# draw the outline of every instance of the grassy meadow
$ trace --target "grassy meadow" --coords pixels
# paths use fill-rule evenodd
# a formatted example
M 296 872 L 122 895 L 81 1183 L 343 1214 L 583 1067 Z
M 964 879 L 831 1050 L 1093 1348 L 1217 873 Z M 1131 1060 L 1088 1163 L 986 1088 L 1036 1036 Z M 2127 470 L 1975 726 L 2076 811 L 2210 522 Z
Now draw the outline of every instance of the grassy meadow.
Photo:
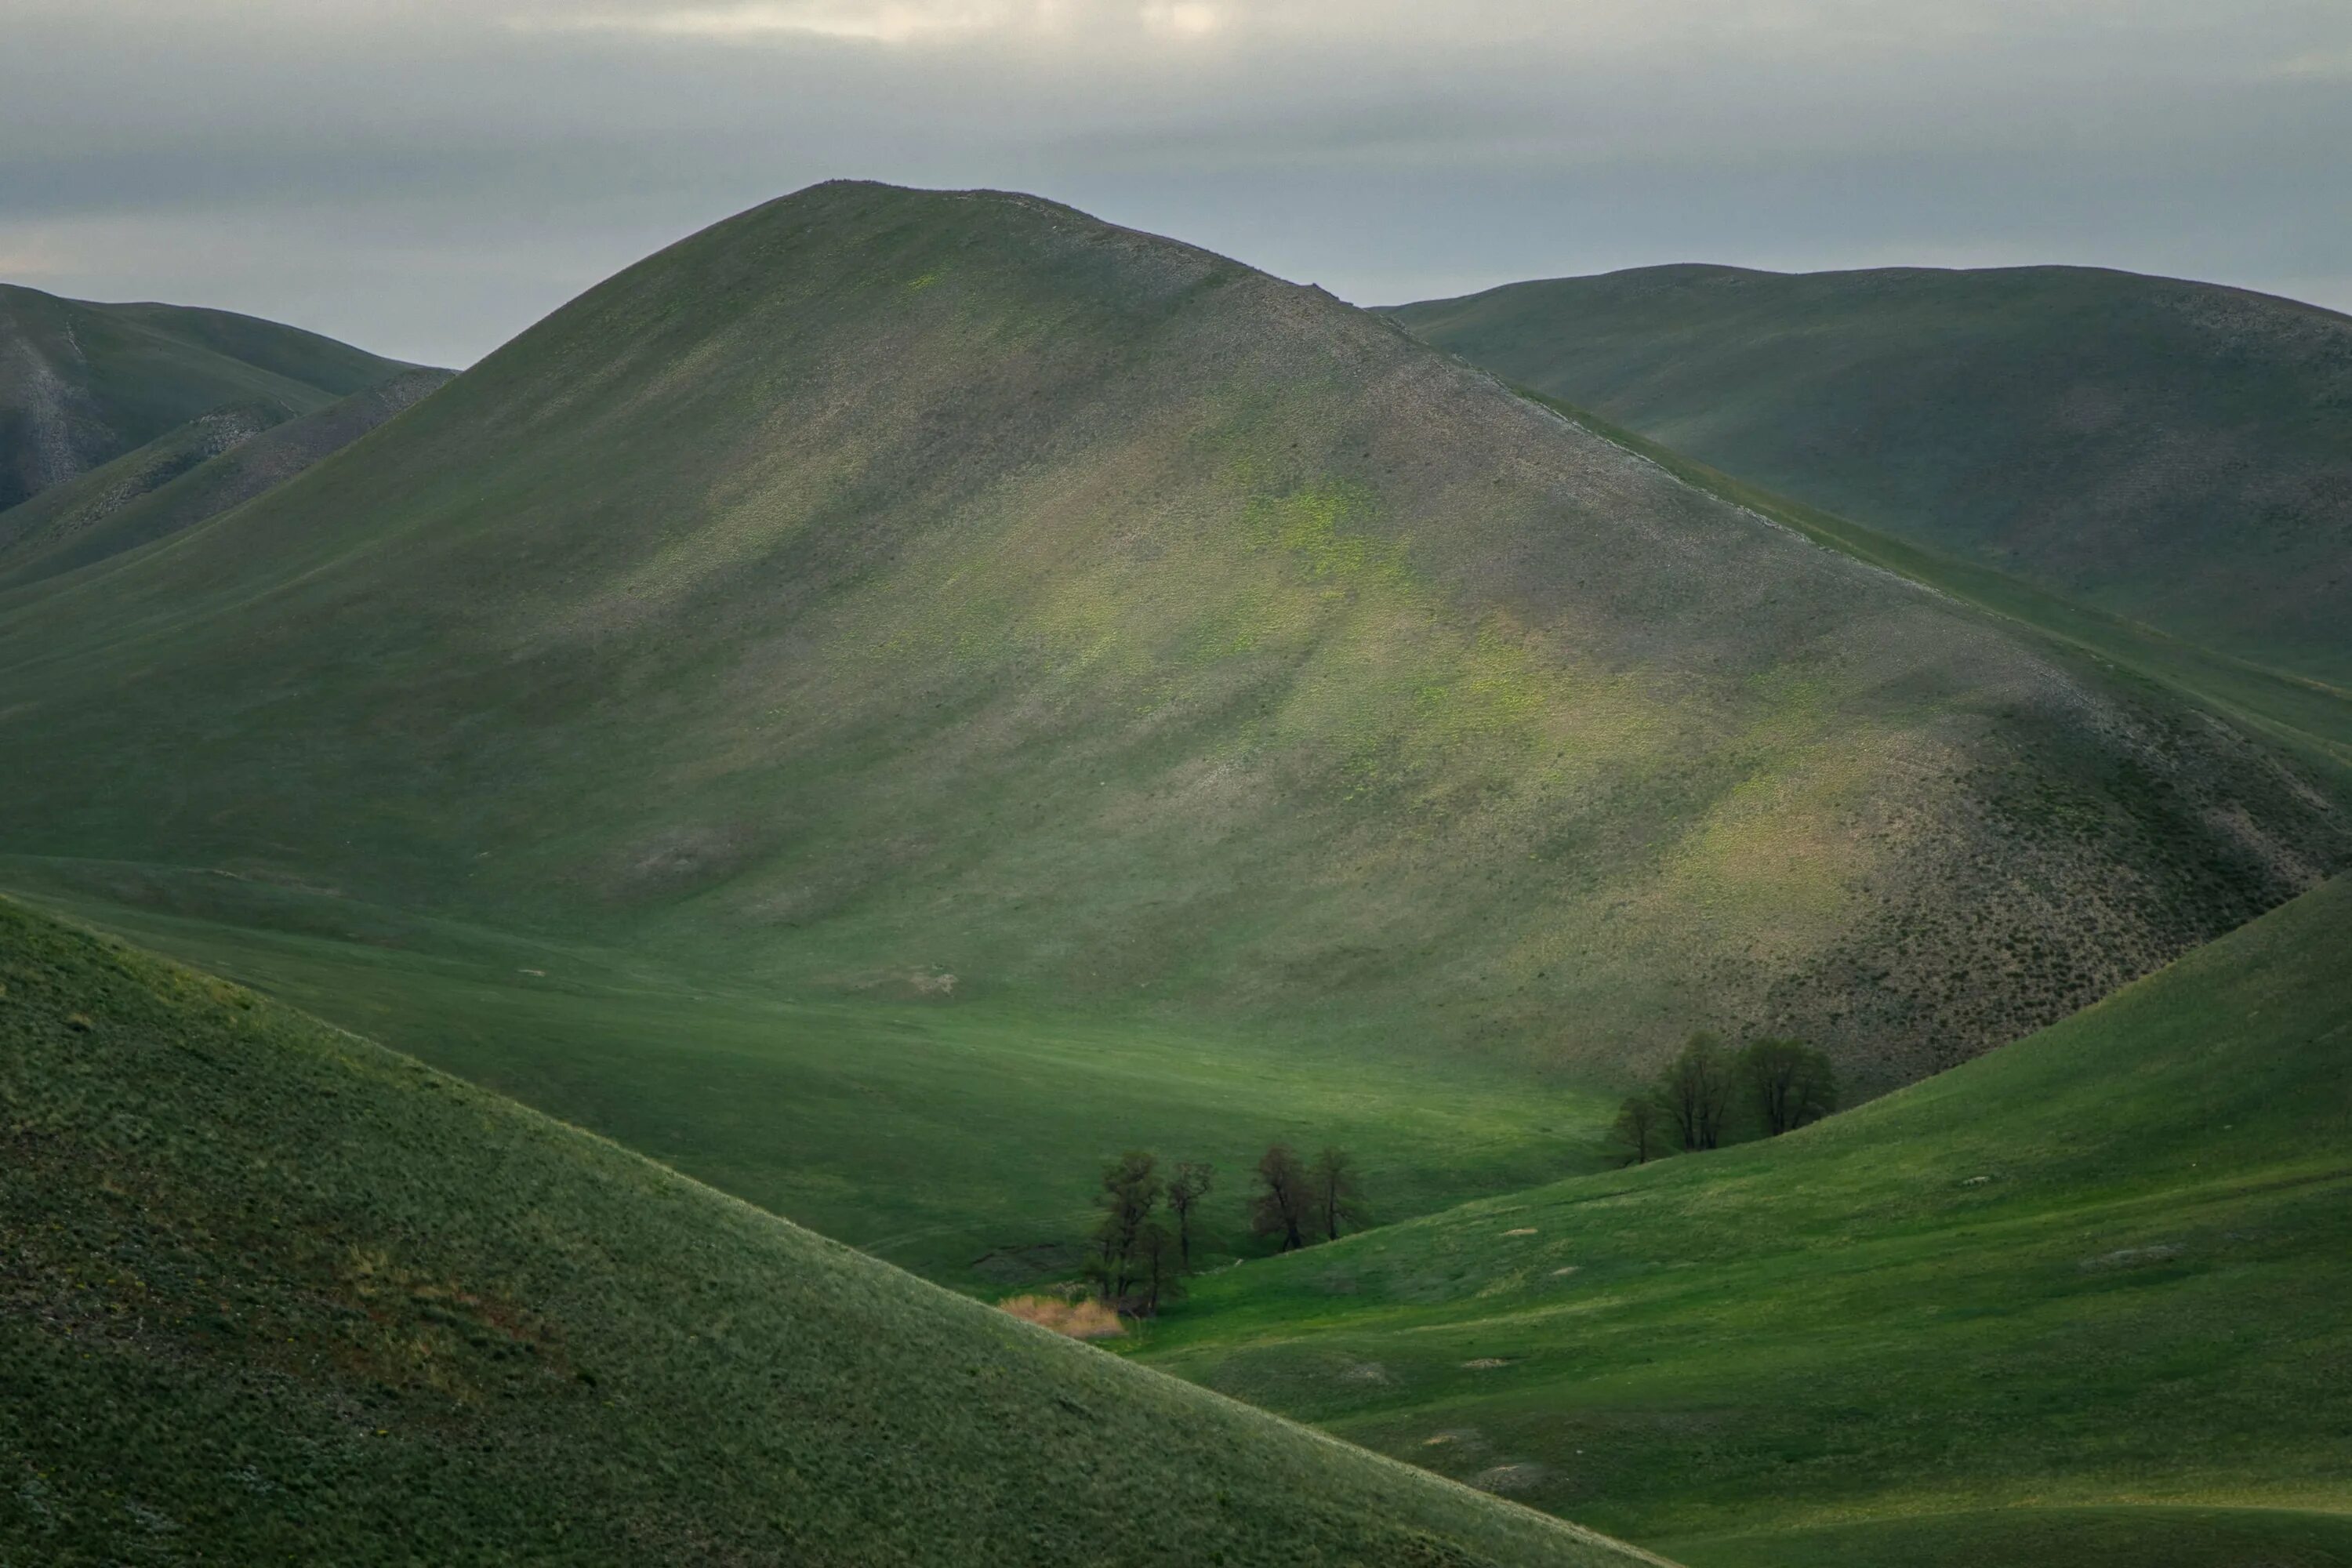
M 254 993 L 0 902 L 0 1130 L 9 1163 L 0 1215 L 0 1558 L 63 1567 L 130 1562 L 944 1564 L 1020 1563 L 1596 1565 L 1637 1556 L 1555 1521 L 1410 1470 L 994 1312 Z
M 1782 1139 L 1567 1180 L 1210 1276 L 1135 1349 L 1151 1363 L 1387 1452 L 1586 1521 L 1703 1568 L 1829 1562 L 2336 1564 L 2352 1542 L 2352 884 L 2337 880 L 2032 1038 Z
M 1378 1215 L 1396 1219 L 1601 1163 L 1594 1133 L 1611 1105 L 1589 1088 L 1473 1062 L 1444 1068 L 1406 1050 L 1374 1056 L 1328 1039 L 1205 1028 L 1129 1015 L 923 998 L 793 998 L 721 976 L 671 970 L 636 952 L 541 942 L 333 903 L 223 906 L 225 879 L 172 879 L 173 914 L 48 885 L 38 863 L 6 862 L 0 873 L 44 904 L 220 973 L 642 1152 L 721 1190 L 933 1279 L 986 1296 L 1073 1274 L 1101 1164 L 1131 1146 L 1218 1164 L 1225 1185 L 1204 1211 L 1207 1258 L 1262 1252 L 1243 1224 L 1246 1167 L 1270 1142 L 1345 1145 L 1362 1162 Z M 163 902 L 157 882 L 120 868 L 110 891 Z

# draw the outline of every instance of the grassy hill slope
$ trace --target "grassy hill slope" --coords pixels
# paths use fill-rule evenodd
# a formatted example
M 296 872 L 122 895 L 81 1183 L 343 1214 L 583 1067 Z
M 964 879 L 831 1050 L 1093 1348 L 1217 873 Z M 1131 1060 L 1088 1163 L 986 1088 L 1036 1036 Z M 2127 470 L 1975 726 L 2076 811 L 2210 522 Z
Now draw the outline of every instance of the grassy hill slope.
M 1595 1564 L 1638 1560 L 1612 1544 L 1345 1447 L 966 1302 L 580 1133 L 227 984 L 0 904 L 0 1114 L 10 1173 L 0 1198 L 0 1558 L 58 1564 L 135 1562 L 1024 1563 Z
M 1516 381 L 1580 405 L 1738 477 L 2090 605 L 2262 665 L 2352 688 L 2352 317 L 2239 289 L 2090 268 L 1891 269 L 1790 276 L 1711 266 L 1679 266 L 1521 284 L 1395 311 L 1413 331 Z
M 1812 1563 L 2352 1563 L 2352 882 L 2336 880 L 2034 1037 L 1781 1140 L 1568 1181 L 1212 1276 L 1146 1347 L 1152 1363 L 1712 1568 Z
M 759 208 L 641 263 L 522 336 L 360 451 L 205 527 L 0 612 L 0 668 L 16 698 L 0 734 L 41 738 L 33 763 L 0 784 L 10 850 L 242 872 L 514 927 L 615 936 L 743 974 L 848 994 L 1037 995 L 1086 1005 L 1305 1021 L 1623 1071 L 1697 1023 L 1801 1028 L 1885 1083 L 2043 1023 L 2300 889 L 2347 852 L 2342 814 L 2239 737 L 2030 647 L 1979 616 L 1766 527 L 1321 294 L 1030 199 L 835 184 Z
M 408 368 L 312 332 L 226 311 L 156 304 L 101 304 L 67 300 L 19 286 L 0 284 L 0 510 L 138 447 L 199 416 L 230 405 L 254 405 L 285 415 L 310 412 Z
M 1682 480 L 1836 551 L 1909 579 L 2086 656 L 2115 671 L 2149 682 L 2302 760 L 2319 775 L 2339 783 L 2352 776 L 2352 692 L 2269 669 L 2035 587 L 2014 575 L 1934 550 L 1730 476 L 1570 404 L 1527 387 L 1521 393 L 1651 460 Z
M 263 492 L 335 452 L 446 383 L 451 372 L 412 368 L 307 414 L 286 417 L 272 405 L 247 405 L 203 415 L 136 449 L 0 512 L 0 589 L 37 581 L 192 527 Z

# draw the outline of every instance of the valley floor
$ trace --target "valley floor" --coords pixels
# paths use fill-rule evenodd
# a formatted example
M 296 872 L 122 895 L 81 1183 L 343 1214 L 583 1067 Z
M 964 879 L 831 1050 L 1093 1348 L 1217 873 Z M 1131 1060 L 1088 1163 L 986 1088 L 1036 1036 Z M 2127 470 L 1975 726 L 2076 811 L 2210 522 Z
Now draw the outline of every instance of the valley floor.
M 630 953 L 537 940 L 290 893 L 262 912 L 216 876 L 21 859 L 0 862 L 0 884 L 31 901 L 280 997 L 309 1012 L 653 1157 L 727 1192 L 940 1282 L 985 1295 L 1073 1271 L 1101 1163 L 1131 1146 L 1217 1163 L 1227 1184 L 1210 1207 L 1204 1249 L 1211 1259 L 1258 1250 L 1242 1221 L 1245 1170 L 1272 1141 L 1347 1146 L 1366 1168 L 1380 1217 L 1391 1220 L 1599 1164 L 1595 1134 L 1610 1103 L 1592 1090 L 1472 1062 L 1368 1058 L 1332 1041 L 1270 1038 L 1149 1019 L 935 999 L 791 1000 Z

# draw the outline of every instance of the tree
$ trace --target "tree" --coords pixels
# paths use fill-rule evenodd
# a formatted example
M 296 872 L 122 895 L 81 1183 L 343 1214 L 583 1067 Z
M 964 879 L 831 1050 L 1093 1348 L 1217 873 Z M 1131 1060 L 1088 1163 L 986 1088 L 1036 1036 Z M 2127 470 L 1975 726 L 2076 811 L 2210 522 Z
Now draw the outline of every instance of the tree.
M 1131 1299 L 1139 1316 L 1154 1316 L 1162 1305 L 1181 1298 L 1184 1289 L 1178 1238 L 1158 1219 L 1148 1220 L 1139 1230 L 1134 1241 L 1135 1293 Z
M 1360 1225 L 1363 1214 L 1360 1184 L 1350 1156 L 1336 1147 L 1327 1146 L 1319 1154 L 1309 1176 L 1309 1204 L 1311 1215 L 1328 1240 L 1337 1240 L 1342 1225 Z
M 1280 1250 L 1286 1251 L 1306 1246 L 1301 1228 L 1308 1215 L 1309 1175 L 1289 1146 L 1276 1143 L 1267 1150 L 1257 1163 L 1255 1173 L 1259 1189 L 1252 1200 L 1252 1224 L 1255 1234 L 1280 1237 Z
M 1719 1043 L 1715 1036 L 1704 1032 L 1694 1034 L 1662 1072 L 1657 1099 L 1686 1151 L 1716 1150 L 1720 1144 L 1723 1124 L 1730 1100 L 1731 1078 Z
M 1837 1107 L 1838 1089 L 1833 1066 L 1824 1053 L 1793 1038 L 1765 1038 L 1752 1043 L 1738 1055 L 1738 1068 L 1767 1135 L 1775 1137 L 1832 1112 Z
M 1155 1155 L 1132 1150 L 1104 1167 L 1101 1188 L 1096 1201 L 1102 1213 L 1095 1233 L 1096 1254 L 1090 1264 L 1103 1299 L 1116 1305 L 1125 1299 L 1135 1279 L 1137 1238 L 1150 1221 L 1163 1190 Z
M 1611 1130 L 1612 1139 L 1627 1152 L 1629 1163 L 1645 1163 L 1654 1152 L 1664 1153 L 1665 1117 L 1655 1096 L 1645 1094 L 1630 1097 L 1623 1102 Z
M 1178 1164 L 1176 1176 L 1166 1184 L 1165 1197 L 1177 1223 L 1177 1238 L 1181 1268 L 1185 1275 L 1192 1272 L 1190 1250 L 1192 1215 L 1196 1205 L 1213 1189 L 1213 1166 L 1207 1162 L 1182 1162 Z

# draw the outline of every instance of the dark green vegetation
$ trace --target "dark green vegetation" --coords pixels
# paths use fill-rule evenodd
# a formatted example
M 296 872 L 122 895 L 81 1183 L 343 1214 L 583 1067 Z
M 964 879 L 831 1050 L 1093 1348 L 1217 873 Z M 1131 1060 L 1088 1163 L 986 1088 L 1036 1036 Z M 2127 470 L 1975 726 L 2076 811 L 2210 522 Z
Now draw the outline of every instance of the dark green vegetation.
M 66 300 L 22 287 L 0 284 L 0 511 L 222 410 L 263 425 L 316 410 L 409 368 L 310 332 L 226 311 L 155 304 L 98 304 Z M 206 437 L 200 427 L 176 437 L 183 450 L 201 449 Z
M 1907 268 L 1790 276 L 1710 266 L 1679 266 L 1520 284 L 1393 311 L 1412 331 L 1514 381 L 1591 409 L 1695 458 L 1909 542 L 2231 657 L 2337 687 L 2352 684 L 2352 318 L 2306 305 L 2210 285 L 2070 267 L 1958 271 Z
M 446 383 L 451 373 L 422 368 L 394 372 L 389 378 L 308 414 L 283 418 L 266 405 L 244 405 L 208 413 L 111 461 L 0 512 L 0 589 L 34 582 L 190 528 L 257 496 L 345 447 Z
M 2338 879 L 2035 1037 L 1782 1138 L 1558 1183 L 1207 1277 L 1142 1342 L 1151 1363 L 1390 1453 L 1575 1517 L 1705 1568 L 1832 1563 L 2342 1564 L 2352 1554 L 2352 882 Z
M 1017 1563 L 1568 1564 L 1635 1560 L 1629 1552 L 1023 1325 L 247 991 L 0 905 L 0 1559 L 59 1565 L 128 1562 Z
M 1667 1152 L 1709 1152 L 1748 1138 L 1778 1137 L 1835 1111 L 1840 1099 L 1834 1067 L 1824 1054 L 1799 1040 L 1767 1037 L 1729 1051 L 1710 1034 L 1696 1034 L 1662 1068 L 1654 1086 L 1624 1100 L 1610 1130 L 1611 1144 L 1625 1162 L 1638 1164 Z

